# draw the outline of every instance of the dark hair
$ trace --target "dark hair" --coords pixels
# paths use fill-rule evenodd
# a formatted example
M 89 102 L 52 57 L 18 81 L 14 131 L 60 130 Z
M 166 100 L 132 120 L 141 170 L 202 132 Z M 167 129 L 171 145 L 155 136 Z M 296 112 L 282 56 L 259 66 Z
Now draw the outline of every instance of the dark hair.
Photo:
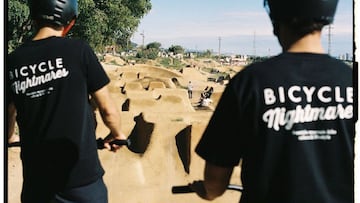
M 315 31 L 321 31 L 324 26 L 324 23 L 320 22 L 308 21 L 304 20 L 302 21 L 284 22 L 283 22 L 288 28 L 294 36 L 296 36 L 301 37 L 306 35 Z

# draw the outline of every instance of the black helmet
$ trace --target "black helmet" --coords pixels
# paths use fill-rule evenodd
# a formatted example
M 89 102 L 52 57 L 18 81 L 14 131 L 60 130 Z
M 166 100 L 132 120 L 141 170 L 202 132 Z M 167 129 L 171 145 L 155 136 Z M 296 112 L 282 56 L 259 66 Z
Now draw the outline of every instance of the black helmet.
M 39 20 L 56 25 L 60 26 L 67 25 L 71 22 L 71 20 L 77 17 L 78 13 L 78 5 L 77 0 L 29 0 L 29 5 L 31 18 L 35 20 Z
M 337 6 L 338 0 L 264 0 L 264 5 L 273 23 L 276 22 L 290 22 L 303 21 L 303 20 L 307 21 L 311 21 L 323 23 L 325 25 L 329 24 L 333 22 L 335 12 Z

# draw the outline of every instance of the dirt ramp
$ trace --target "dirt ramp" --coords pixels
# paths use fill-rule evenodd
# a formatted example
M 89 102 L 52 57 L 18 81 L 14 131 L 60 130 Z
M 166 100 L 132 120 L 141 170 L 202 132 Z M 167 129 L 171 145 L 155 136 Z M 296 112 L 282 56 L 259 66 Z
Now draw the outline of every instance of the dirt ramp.
M 129 82 L 125 83 L 125 84 L 122 92 L 125 93 L 128 91 L 132 91 L 136 90 L 138 91 L 142 90 L 146 91 L 145 90 L 140 82 Z
M 127 91 L 126 93 L 126 97 L 129 99 L 138 98 L 142 98 L 146 99 L 144 98 L 154 99 L 158 99 L 160 95 L 158 92 L 151 91 L 147 91 L 141 90 L 140 91 L 136 90 L 130 90 L 132 91 Z
M 180 77 L 183 75 L 177 71 L 157 66 L 142 64 L 137 64 L 134 66 L 125 66 L 118 69 L 119 74 L 127 72 L 132 72 L 137 74 L 139 79 L 147 76 L 155 76 L 159 78 L 165 78 Z M 124 79 L 127 77 L 123 77 Z
M 203 74 L 201 74 L 199 70 L 197 68 L 185 67 L 187 68 L 183 68 L 182 71 L 183 77 L 188 79 L 188 80 L 205 81 L 207 80 L 207 76 Z
M 119 153 L 100 152 L 102 163 L 106 171 L 104 179 L 108 187 L 110 203 L 132 203 L 137 202 L 141 203 L 154 202 L 171 202 L 171 182 L 172 177 L 177 176 L 183 177 L 184 171 L 181 160 L 179 157 L 175 141 L 175 135 L 188 125 L 180 122 L 165 123 L 156 124 L 149 144 L 144 154 L 140 156 L 125 149 L 121 149 Z M 149 122 L 154 122 L 150 120 L 144 118 Z M 173 127 L 168 128 L 169 124 Z
M 144 112 L 168 112 L 166 113 L 173 112 L 195 112 L 194 108 L 193 108 L 189 99 L 188 98 L 186 90 L 182 89 L 173 89 L 161 88 L 157 88 L 152 91 L 151 95 L 156 95 L 158 97 L 154 98 L 153 96 L 150 97 L 146 96 L 150 93 L 146 93 L 142 96 L 138 91 L 137 94 L 129 94 L 129 98 L 127 102 L 128 110 L 129 111 L 137 113 Z
M 189 129 L 189 124 L 179 120 L 165 120 L 161 119 L 163 122 L 158 123 L 158 118 L 155 113 L 145 113 L 143 118 L 147 121 L 156 123 L 150 142 L 145 153 L 141 156 L 124 149 L 115 154 L 101 151 L 101 160 L 106 171 L 104 179 L 108 187 L 109 195 L 109 203 L 116 203 L 120 202 L 125 203 L 161 203 L 165 202 L 178 203 L 190 202 L 205 203 L 209 201 L 202 200 L 194 194 L 179 194 L 175 195 L 171 193 L 172 186 L 186 184 L 194 180 L 202 179 L 203 175 L 203 171 L 204 163 L 200 157 L 195 154 L 194 149 L 206 125 L 200 121 L 191 125 L 191 143 L 182 137 L 184 135 L 189 136 L 189 131 L 183 129 Z M 189 165 L 189 174 L 184 169 L 184 165 L 179 154 L 176 138 L 179 134 L 182 140 L 189 145 L 184 147 L 186 156 L 191 158 L 191 162 Z M 211 202 L 220 203 L 237 202 L 241 194 L 234 191 L 226 191 L 225 195 Z M 239 181 L 239 177 L 236 171 L 234 177 Z M 232 180 L 232 183 L 238 183 Z
M 139 73 L 135 71 L 126 71 L 128 72 L 124 72 L 120 73 L 120 78 L 122 79 L 131 80 L 135 80 L 139 78 Z
M 172 80 L 173 79 L 167 78 L 163 78 L 162 80 L 167 88 L 175 89 L 176 87 L 176 86 Z
M 107 63 L 114 63 L 120 65 L 125 65 L 126 63 L 123 59 L 118 56 L 117 56 L 110 54 L 105 54 L 104 57 L 104 62 Z
M 171 112 L 193 112 L 195 111 L 193 107 L 192 106 L 190 99 L 189 101 L 187 90 L 183 89 L 179 89 L 159 88 L 158 89 L 154 89 L 154 93 L 157 95 L 161 95 L 162 97 L 160 98 L 164 101 L 168 101 L 169 105 L 168 108 L 172 108 L 171 104 L 175 104 L 177 103 L 179 108 L 175 108 L 178 106 L 174 106 L 174 110 Z M 167 98 L 165 99 L 162 98 Z
M 149 84 L 148 90 L 153 90 L 159 88 L 166 88 L 165 83 L 160 81 L 151 81 Z

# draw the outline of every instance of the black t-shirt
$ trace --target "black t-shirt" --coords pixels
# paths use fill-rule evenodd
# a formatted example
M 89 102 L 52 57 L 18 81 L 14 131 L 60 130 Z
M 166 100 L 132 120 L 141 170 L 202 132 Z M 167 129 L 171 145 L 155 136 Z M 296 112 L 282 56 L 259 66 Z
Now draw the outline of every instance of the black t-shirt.
M 352 73 L 351 67 L 327 55 L 304 53 L 283 53 L 266 61 L 250 65 L 236 75 L 230 82 L 224 91 L 215 111 L 199 143 L 196 148 L 196 152 L 204 159 L 216 165 L 227 167 L 232 167 L 238 165 L 241 159 L 241 179 L 244 189 L 241 198 L 241 203 L 265 202 L 270 203 L 290 202 L 295 203 L 331 203 L 335 202 L 353 203 L 354 133 Z
M 75 187 L 91 183 L 103 175 L 104 171 L 100 163 L 97 150 L 93 112 L 89 100 L 89 94 L 105 86 L 110 81 L 94 53 L 88 44 L 80 40 L 55 37 L 51 37 L 36 41 L 30 41 L 22 45 L 8 56 L 7 64 L 7 100 L 15 104 L 17 111 L 17 121 L 19 128 L 21 140 L 21 155 L 24 171 L 24 186 L 39 188 L 52 187 L 56 190 L 66 187 Z

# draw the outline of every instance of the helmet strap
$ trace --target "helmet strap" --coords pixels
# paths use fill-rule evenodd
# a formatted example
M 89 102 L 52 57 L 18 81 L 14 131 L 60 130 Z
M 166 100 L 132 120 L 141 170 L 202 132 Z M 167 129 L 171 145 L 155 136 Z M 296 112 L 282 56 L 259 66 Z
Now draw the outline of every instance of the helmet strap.
M 71 29 L 75 23 L 75 19 L 72 19 L 69 24 L 65 26 L 63 32 L 62 33 L 62 37 L 65 37 L 66 35 Z

